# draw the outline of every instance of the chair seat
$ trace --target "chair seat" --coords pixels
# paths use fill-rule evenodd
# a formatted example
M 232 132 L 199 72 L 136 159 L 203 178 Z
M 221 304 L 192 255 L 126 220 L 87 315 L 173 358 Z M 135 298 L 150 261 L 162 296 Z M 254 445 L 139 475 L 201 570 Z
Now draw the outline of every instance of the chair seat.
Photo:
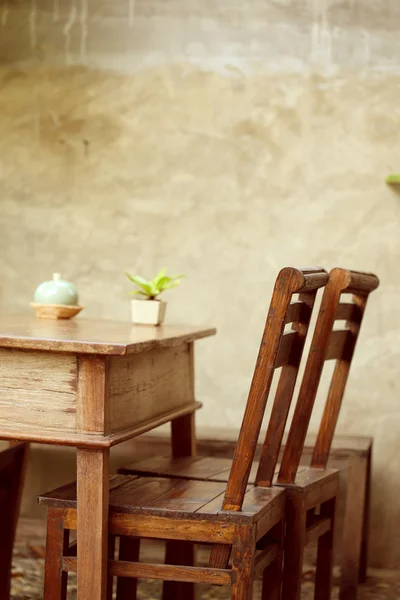
M 110 478 L 110 514 L 143 514 L 161 517 L 207 520 L 228 521 L 232 520 L 232 512 L 221 510 L 226 484 L 222 482 L 159 477 L 149 477 L 117 475 Z M 246 521 L 255 521 L 265 516 L 268 511 L 283 505 L 284 495 L 284 490 L 280 488 L 264 488 L 248 486 L 240 516 Z M 39 503 L 58 508 L 68 508 L 77 509 L 76 481 L 39 497 Z M 234 513 L 235 519 L 239 513 Z
M 232 461 L 227 458 L 197 457 L 187 457 L 174 459 L 170 457 L 152 457 L 146 459 L 134 462 L 127 466 L 120 469 L 119 472 L 125 474 L 145 476 L 168 477 L 204 481 L 226 483 L 228 480 Z M 294 487 L 305 488 L 320 482 L 337 474 L 339 472 L 334 469 L 317 469 L 306 467 L 300 467 L 297 472 Z M 259 463 L 255 462 L 252 467 L 249 480 L 249 484 L 254 484 Z M 278 465 L 275 471 L 275 484 L 279 469 Z

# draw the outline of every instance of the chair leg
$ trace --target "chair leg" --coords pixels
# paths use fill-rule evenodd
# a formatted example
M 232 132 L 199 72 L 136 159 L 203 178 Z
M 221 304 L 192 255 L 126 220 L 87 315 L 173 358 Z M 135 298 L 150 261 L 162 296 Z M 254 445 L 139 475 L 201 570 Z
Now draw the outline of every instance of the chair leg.
M 370 503 L 371 485 L 372 455 L 372 446 L 367 454 L 367 473 L 365 489 L 365 493 L 363 511 L 363 527 L 362 542 L 360 564 L 359 583 L 365 583 L 367 578 L 368 558 L 369 532 Z
M 23 444 L 17 443 L 11 445 L 16 446 L 0 452 L 0 554 L 0 598 L 5 600 L 10 597 L 11 577 L 12 557 L 20 506 L 26 463 L 28 444 Z
M 0 598 L 8 600 L 10 596 L 11 578 L 12 557 L 14 541 L 14 535 L 15 531 L 13 518 L 10 513 L 12 513 L 12 503 L 13 499 L 6 493 L 0 501 L 1 520 L 0 547 Z
M 16 466 L 17 488 L 17 494 L 16 498 L 14 502 L 14 537 L 16 532 L 21 506 L 22 496 L 25 480 L 25 478 L 30 447 L 28 443 L 23 443 L 11 441 L 9 443 L 9 447 L 18 447 L 18 454 L 19 452 L 18 462 Z
M 284 546 L 285 525 L 285 521 L 282 521 L 276 525 L 271 532 L 272 536 L 280 545 L 280 550 L 278 555 L 275 559 L 264 571 L 262 579 L 262 585 L 261 600 L 280 600 L 282 591 L 283 558 Z
M 166 553 L 165 564 L 187 566 L 192 566 L 195 564 L 194 551 L 194 544 L 191 542 L 168 540 L 166 547 Z M 163 588 L 163 600 L 194 600 L 195 594 L 194 584 L 186 582 L 164 581 Z
M 48 508 L 47 528 L 46 551 L 44 589 L 44 600 L 66 600 L 68 575 L 62 568 L 63 564 L 63 555 L 68 553 L 69 537 L 69 530 L 64 529 L 63 510 L 55 508 Z
M 196 455 L 195 416 L 193 413 L 177 418 L 171 422 L 171 436 L 172 454 L 174 458 Z M 168 540 L 166 544 L 166 549 L 165 564 L 192 566 L 195 564 L 195 548 L 193 542 L 173 541 Z M 181 582 L 165 581 L 163 585 L 163 600 L 194 600 L 195 596 L 194 584 Z M 193 352 L 193 345 L 191 345 L 191 352 Z
M 124 537 L 120 537 L 119 558 L 120 561 L 126 561 L 137 562 L 139 561 L 140 547 L 140 538 Z M 116 600 L 136 600 L 137 596 L 137 578 L 119 577 L 117 581 L 117 591 Z
M 355 600 L 360 576 L 360 569 L 363 559 L 363 545 L 365 551 L 365 546 L 363 540 L 365 525 L 368 520 L 368 457 L 355 454 L 350 458 L 349 465 L 345 517 L 343 527 L 341 571 L 340 589 L 339 596 L 340 600 Z
M 306 519 L 307 513 L 303 495 L 299 493 L 288 495 L 286 513 L 286 530 L 284 546 L 284 561 L 282 591 L 282 600 L 300 600 L 301 592 L 303 560 L 304 550 L 306 540 Z
M 113 535 L 109 535 L 108 542 L 108 556 L 110 560 L 114 560 L 115 555 L 115 551 L 116 537 Z M 113 600 L 113 590 L 114 578 L 111 574 L 107 574 L 107 587 L 106 600 Z
M 330 530 L 319 538 L 318 542 L 317 563 L 316 568 L 315 589 L 314 600 L 330 600 L 332 591 L 333 567 L 333 543 L 334 529 L 336 498 L 333 498 L 321 505 L 320 513 L 322 517 L 328 517 L 332 520 L 332 525 Z
M 254 574 L 255 541 L 253 528 L 245 525 L 237 525 L 235 533 L 235 537 L 236 541 L 232 548 L 232 571 L 231 600 L 252 600 L 253 596 Z

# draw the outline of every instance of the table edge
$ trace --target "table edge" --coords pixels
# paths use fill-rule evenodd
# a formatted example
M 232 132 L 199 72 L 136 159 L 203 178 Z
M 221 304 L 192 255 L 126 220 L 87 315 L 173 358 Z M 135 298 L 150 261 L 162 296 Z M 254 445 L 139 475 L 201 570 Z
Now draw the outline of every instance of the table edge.
M 177 346 L 185 343 L 189 343 L 215 335 L 217 331 L 216 328 L 206 328 L 180 335 L 172 335 L 161 340 L 154 339 L 141 342 L 140 341 L 126 344 L 106 344 L 99 342 L 86 342 L 62 341 L 42 339 L 33 340 L 29 338 L 19 337 L 0 337 L 0 349 L 10 349 L 28 351 L 34 351 L 53 352 L 71 354 L 83 354 L 113 356 L 123 356 L 141 353 L 160 348 Z

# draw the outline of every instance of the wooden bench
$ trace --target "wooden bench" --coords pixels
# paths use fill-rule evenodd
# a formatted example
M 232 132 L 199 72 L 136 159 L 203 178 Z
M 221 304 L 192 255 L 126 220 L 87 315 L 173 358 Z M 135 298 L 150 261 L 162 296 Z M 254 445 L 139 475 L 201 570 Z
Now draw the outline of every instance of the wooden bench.
M 329 467 L 340 469 L 343 473 L 350 472 L 349 483 L 346 487 L 345 506 L 340 508 L 343 514 L 342 541 L 340 545 L 341 587 L 340 600 L 347 600 L 358 583 L 362 583 L 366 580 L 368 557 L 369 506 L 370 498 L 372 445 L 373 441 L 371 437 L 344 435 L 335 435 L 329 459 Z M 197 455 L 232 458 L 237 438 L 237 430 L 229 428 L 196 427 Z M 171 450 L 169 430 L 156 430 L 134 440 L 133 456 L 169 455 Z M 301 464 L 309 464 L 316 439 L 316 435 L 308 434 L 306 440 Z M 262 449 L 259 444 L 257 456 Z

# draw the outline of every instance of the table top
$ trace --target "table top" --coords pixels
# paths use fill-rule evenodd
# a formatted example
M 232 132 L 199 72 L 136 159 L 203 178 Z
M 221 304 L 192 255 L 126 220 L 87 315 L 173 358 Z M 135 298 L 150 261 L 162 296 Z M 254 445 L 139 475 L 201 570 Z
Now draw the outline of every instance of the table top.
M 134 325 L 128 322 L 84 319 L 80 318 L 68 320 L 53 320 L 39 319 L 28 313 L 5 315 L 0 316 L 0 348 L 7 348 L 89 354 L 96 354 L 120 356 L 138 353 L 158 348 L 192 342 L 215 334 L 217 329 L 210 327 L 201 327 L 178 325 L 168 325 L 156 326 Z

